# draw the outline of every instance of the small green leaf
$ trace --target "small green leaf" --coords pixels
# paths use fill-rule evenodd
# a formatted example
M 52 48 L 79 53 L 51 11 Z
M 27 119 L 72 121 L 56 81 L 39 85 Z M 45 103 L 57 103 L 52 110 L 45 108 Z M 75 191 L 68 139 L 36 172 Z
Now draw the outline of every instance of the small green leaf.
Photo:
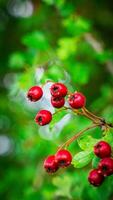
M 100 160 L 100 158 L 96 156 L 95 155 L 92 161 L 92 166 L 93 168 L 97 168 L 98 166 L 98 164 Z
M 93 146 L 98 142 L 98 140 L 89 135 L 85 135 L 84 137 L 84 135 L 82 136 L 77 140 L 78 144 L 82 150 L 93 150 Z
M 103 138 L 102 136 L 102 140 L 106 141 L 107 142 L 113 147 L 113 133 L 110 129 L 110 131 L 105 132 L 105 136 Z
M 9 65 L 10 67 L 15 69 L 19 69 L 23 68 L 25 63 L 25 59 L 23 54 L 19 52 L 15 52 L 17 53 L 13 53 L 10 57 L 9 61 Z
M 36 31 L 31 33 L 30 33 L 26 35 L 22 38 L 22 43 L 31 48 L 39 49 L 40 50 L 44 50 L 48 49 L 49 45 L 47 39 L 43 33 L 41 32 Z
M 93 152 L 91 151 L 84 151 L 80 152 L 73 157 L 72 164 L 73 164 L 75 168 L 80 168 L 84 167 L 92 160 L 93 156 Z
M 85 18 L 74 16 L 76 17 L 70 16 L 70 18 L 64 19 L 63 24 L 64 26 L 71 35 L 74 35 L 79 36 L 84 33 L 89 31 L 91 28 L 91 23 L 87 20 L 83 19 Z
M 76 38 L 74 37 L 67 37 L 63 38 L 60 38 L 58 42 L 59 48 L 58 46 L 57 53 L 58 57 L 62 60 L 64 60 L 68 59 L 68 57 L 72 56 L 74 53 L 75 55 L 75 53 L 77 49 L 77 42 L 78 42 Z

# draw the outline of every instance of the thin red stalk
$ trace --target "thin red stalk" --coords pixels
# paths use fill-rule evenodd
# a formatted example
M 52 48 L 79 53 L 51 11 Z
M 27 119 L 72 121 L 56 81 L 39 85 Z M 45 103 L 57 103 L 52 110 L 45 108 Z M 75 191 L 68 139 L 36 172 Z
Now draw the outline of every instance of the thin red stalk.
M 72 137 L 63 144 L 62 144 L 58 150 L 58 151 L 64 147 L 64 146 L 68 146 L 81 135 L 85 132 L 89 130 L 98 126 L 100 125 L 98 124 L 94 124 L 84 129 Z

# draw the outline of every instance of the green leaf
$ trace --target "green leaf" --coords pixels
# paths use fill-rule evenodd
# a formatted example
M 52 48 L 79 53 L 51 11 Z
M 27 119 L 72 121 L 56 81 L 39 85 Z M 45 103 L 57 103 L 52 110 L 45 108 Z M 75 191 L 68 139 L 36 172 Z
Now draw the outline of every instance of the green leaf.
M 92 161 L 92 166 L 93 168 L 97 168 L 98 166 L 98 164 L 100 160 L 100 158 L 96 156 L 95 155 Z
M 106 141 L 107 142 L 113 147 L 113 131 L 109 130 L 110 131 L 105 132 L 105 136 L 101 138 L 103 139 L 102 140 Z
M 72 164 L 73 164 L 75 168 L 80 168 L 84 167 L 92 160 L 93 156 L 93 152 L 91 151 L 84 151 L 80 152 L 73 157 Z
M 14 53 L 10 56 L 9 62 L 9 66 L 12 68 L 14 68 L 18 69 L 23 68 L 25 63 L 25 59 L 22 53 L 18 52 Z
M 22 38 L 22 43 L 31 48 L 39 49 L 40 50 L 44 50 L 48 49 L 49 45 L 47 40 L 44 34 L 40 32 L 35 31 L 35 32 L 30 33 L 26 35 Z
M 61 71 L 61 66 L 53 65 L 48 69 L 48 72 L 47 72 L 48 78 L 49 78 L 55 81 L 59 81 L 59 79 L 63 79 L 64 78 L 63 70 Z M 62 72 L 62 73 L 61 73 Z
M 82 150 L 93 150 L 93 146 L 98 142 L 98 139 L 96 139 L 89 135 L 84 135 L 82 136 L 77 140 L 78 144 Z
M 74 54 L 75 54 L 75 53 L 77 49 L 77 39 L 76 39 L 73 37 L 66 37 L 64 38 L 60 38 L 59 42 L 58 40 L 59 48 L 57 49 L 57 53 L 58 57 L 62 60 L 65 60 L 70 56 Z
M 48 3 L 46 4 L 50 5 L 54 4 L 54 0 L 43 0 L 43 2 Z
M 85 18 L 74 16 L 76 17 L 71 16 L 70 18 L 64 19 L 63 24 L 64 26 L 71 35 L 75 35 L 78 36 L 84 33 L 89 31 L 91 27 L 91 23 L 87 20 L 83 19 Z
M 73 63 L 73 69 L 70 67 L 69 66 L 69 71 L 72 77 L 73 81 L 77 83 L 82 85 L 83 84 L 87 84 L 90 78 L 91 72 L 91 66 L 87 63 L 83 62 L 85 63 L 77 62 L 75 63 Z

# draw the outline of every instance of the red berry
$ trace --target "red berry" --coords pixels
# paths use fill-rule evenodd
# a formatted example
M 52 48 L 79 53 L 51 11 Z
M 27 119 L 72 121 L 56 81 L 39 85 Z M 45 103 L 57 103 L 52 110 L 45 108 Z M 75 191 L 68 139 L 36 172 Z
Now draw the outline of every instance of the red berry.
M 94 151 L 95 155 L 101 158 L 110 157 L 111 153 L 111 147 L 108 143 L 104 141 L 101 141 L 97 143 L 94 147 Z
M 58 164 L 55 162 L 55 156 L 53 155 L 51 155 L 47 157 L 44 162 L 44 167 L 46 171 L 46 172 L 51 173 L 53 173 L 57 171 L 59 167 L 58 168 Z
M 50 123 L 50 122 L 52 119 L 52 115 L 50 111 L 46 110 L 40 110 L 37 114 L 35 118 L 36 123 L 37 123 L 41 126 L 43 126 L 49 123 Z
M 88 180 L 90 183 L 91 184 L 95 186 L 99 186 L 103 183 L 104 179 L 104 177 L 102 176 L 103 175 L 98 173 L 98 169 L 94 169 L 90 171 L 88 178 Z
M 70 165 L 72 160 L 72 156 L 69 151 L 68 151 L 64 149 L 60 150 L 56 153 L 55 158 L 56 163 L 57 162 L 59 167 L 66 167 Z
M 51 86 L 50 91 L 52 96 L 57 97 L 65 97 L 67 94 L 67 88 L 64 84 L 60 83 L 55 83 Z
M 79 92 L 75 92 L 74 94 L 70 95 L 69 100 L 69 105 L 73 108 L 78 109 L 84 107 L 86 103 L 86 99 L 84 95 L 83 94 Z
M 59 108 L 63 107 L 65 103 L 65 99 L 62 97 L 53 97 L 52 95 L 51 100 L 51 104 L 54 106 L 52 107 Z
M 113 174 L 113 159 L 111 158 L 105 158 L 101 159 L 101 161 L 99 163 L 98 168 L 98 172 L 104 176 L 108 176 Z
M 31 101 L 35 102 L 39 100 L 42 96 L 43 95 L 43 91 L 42 91 L 41 87 L 37 86 L 34 86 L 30 88 L 27 94 L 28 99 Z

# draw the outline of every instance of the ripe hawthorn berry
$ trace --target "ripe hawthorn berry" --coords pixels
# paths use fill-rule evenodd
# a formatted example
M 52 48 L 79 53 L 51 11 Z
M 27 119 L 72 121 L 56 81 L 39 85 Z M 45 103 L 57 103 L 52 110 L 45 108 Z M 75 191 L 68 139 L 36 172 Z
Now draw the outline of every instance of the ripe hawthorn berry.
M 39 98 L 40 100 L 43 94 L 42 88 L 38 86 L 34 86 L 30 88 L 27 94 L 27 96 L 29 100 L 35 102 L 39 100 Z
M 58 166 L 64 168 L 62 167 L 66 167 L 70 165 L 72 160 L 72 156 L 69 151 L 65 150 L 66 149 L 62 149 L 58 151 L 55 156 L 55 160 L 58 164 Z
M 105 158 L 101 159 L 101 161 L 99 163 L 98 168 L 98 172 L 104 176 L 108 176 L 113 174 L 113 159 L 111 158 Z
M 69 105 L 73 108 L 78 109 L 84 107 L 86 103 L 86 98 L 83 94 L 79 92 L 75 92 L 74 94 L 71 94 L 68 101 L 69 101 Z
M 110 157 L 111 153 L 111 147 L 108 143 L 104 141 L 101 141 L 97 143 L 94 147 L 94 151 L 95 155 L 101 158 Z
M 64 84 L 60 83 L 55 83 L 51 86 L 50 91 L 52 96 L 57 97 L 65 97 L 67 94 L 67 88 Z
M 51 102 L 52 106 L 56 108 L 60 108 L 64 106 L 65 102 L 65 99 L 62 97 L 54 97 L 52 95 L 51 99 Z
M 55 156 L 53 155 L 51 155 L 47 157 L 44 162 L 44 167 L 46 171 L 46 172 L 51 173 L 53 173 L 57 171 L 59 167 L 58 166 L 57 162 L 55 160 Z
M 103 183 L 104 179 L 104 176 L 102 174 L 98 173 L 98 169 L 94 169 L 90 171 L 88 178 L 89 183 L 95 186 L 99 186 Z
M 46 110 L 40 110 L 37 114 L 35 118 L 36 123 L 37 123 L 41 126 L 43 126 L 49 123 L 50 123 L 50 122 L 52 119 L 52 115 L 50 111 Z

